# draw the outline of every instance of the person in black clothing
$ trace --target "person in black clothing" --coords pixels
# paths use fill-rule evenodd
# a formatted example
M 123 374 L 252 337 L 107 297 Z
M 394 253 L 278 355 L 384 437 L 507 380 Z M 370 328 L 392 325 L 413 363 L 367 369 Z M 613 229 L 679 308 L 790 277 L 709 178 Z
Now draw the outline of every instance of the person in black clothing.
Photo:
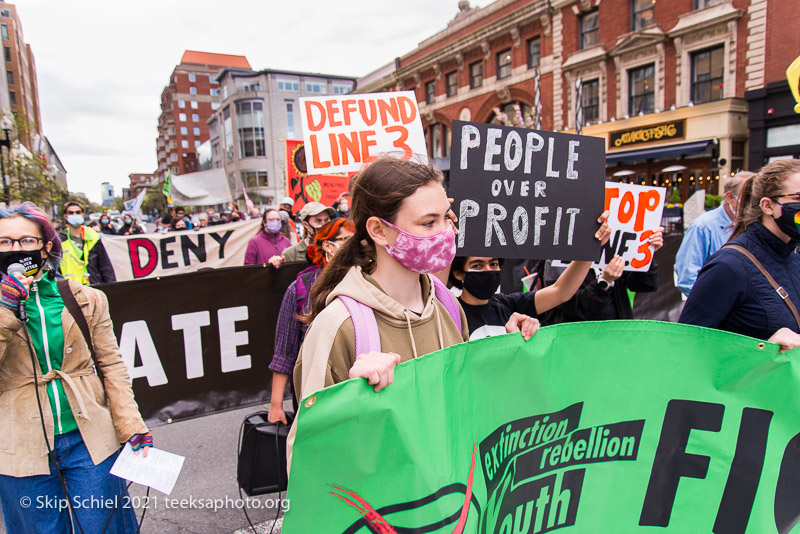
M 732 237 L 725 246 L 709 258 L 699 273 L 679 319 L 683 323 L 719 329 L 781 344 L 781 352 L 800 346 L 800 320 L 789 305 L 800 306 L 800 255 L 795 251 L 800 241 L 800 160 L 779 160 L 768 164 L 742 185 Z M 752 255 L 766 272 L 770 274 L 781 290 L 776 290 L 752 260 L 743 251 L 727 247 L 734 244 Z
M 111 220 L 109 214 L 103 213 L 100 219 L 100 230 L 102 234 L 106 235 L 110 235 L 114 236 L 119 235 L 117 230 L 111 224 Z
M 574 295 L 591 266 L 591 262 L 585 261 L 572 262 L 553 285 L 536 291 L 514 293 L 506 295 L 497 292 L 500 285 L 502 259 L 487 257 L 456 257 L 451 266 L 449 283 L 463 291 L 458 298 L 467 319 L 471 340 L 507 333 L 504 326 L 515 312 L 537 318 L 554 307 L 564 302 Z
M 123 216 L 123 225 L 119 231 L 119 235 L 123 235 L 125 236 L 130 235 L 143 234 L 141 227 L 137 223 L 131 216 L 127 214 Z
M 635 292 L 655 292 L 658 288 L 658 268 L 655 259 L 647 272 L 623 271 L 625 264 L 621 257 L 615 256 L 602 270 L 591 269 L 587 274 L 580 288 L 572 298 L 552 310 L 543 321 L 547 324 L 555 324 L 569 322 L 626 319 L 633 319 L 632 304 L 627 290 Z M 552 266 L 548 260 L 544 269 L 544 285 L 552 282 L 563 270 Z M 659 239 L 657 249 L 663 244 L 663 238 Z

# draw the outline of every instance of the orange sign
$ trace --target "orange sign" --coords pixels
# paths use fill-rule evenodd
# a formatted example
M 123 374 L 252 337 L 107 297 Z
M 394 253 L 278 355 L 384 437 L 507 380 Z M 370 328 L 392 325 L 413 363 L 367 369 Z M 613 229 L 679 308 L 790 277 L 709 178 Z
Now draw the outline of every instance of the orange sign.
M 327 206 L 332 206 L 340 194 L 348 190 L 350 177 L 353 173 L 338 175 L 309 175 L 307 169 L 304 142 L 297 140 L 286 140 L 287 187 L 288 195 L 295 201 L 291 211 L 298 213 L 307 202 L 320 202 Z

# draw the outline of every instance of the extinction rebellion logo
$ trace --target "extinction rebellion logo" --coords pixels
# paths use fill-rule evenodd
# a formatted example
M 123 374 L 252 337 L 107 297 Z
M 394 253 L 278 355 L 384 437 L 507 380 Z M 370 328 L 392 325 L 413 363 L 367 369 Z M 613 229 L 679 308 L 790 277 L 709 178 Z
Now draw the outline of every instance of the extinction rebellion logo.
M 380 534 L 417 533 L 431 532 L 454 524 L 452 534 L 462 534 L 468 518 L 480 517 L 479 532 L 489 534 L 536 534 L 575 525 L 587 464 L 636 460 L 645 420 L 624 421 L 579 429 L 583 403 L 576 403 L 560 411 L 532 416 L 508 422 L 500 426 L 474 448 L 467 483 L 450 484 L 421 499 L 374 509 L 363 497 L 348 489 L 335 487 L 332 494 L 358 511 L 361 517 L 341 534 L 368 532 Z M 481 506 L 472 491 L 476 455 L 483 472 L 487 496 L 485 506 Z M 446 517 L 441 517 L 442 506 L 454 512 Z

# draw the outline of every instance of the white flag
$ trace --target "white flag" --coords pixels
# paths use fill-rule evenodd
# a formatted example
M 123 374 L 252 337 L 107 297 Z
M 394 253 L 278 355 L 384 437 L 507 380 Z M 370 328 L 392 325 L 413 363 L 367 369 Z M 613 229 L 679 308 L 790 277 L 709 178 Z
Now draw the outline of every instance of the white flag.
M 147 189 L 143 188 L 141 192 L 133 199 L 128 200 L 124 202 L 124 209 L 121 215 L 129 215 L 134 218 L 141 218 L 142 216 L 141 207 L 144 201 L 146 195 Z

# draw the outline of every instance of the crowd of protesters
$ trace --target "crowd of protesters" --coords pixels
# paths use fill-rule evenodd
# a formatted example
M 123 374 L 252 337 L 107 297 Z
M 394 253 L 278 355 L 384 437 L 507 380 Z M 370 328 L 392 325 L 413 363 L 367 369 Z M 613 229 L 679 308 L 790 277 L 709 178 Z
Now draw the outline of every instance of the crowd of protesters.
M 378 392 L 393 382 L 396 364 L 471 339 L 516 332 L 529 340 L 542 325 L 569 322 L 634 318 L 629 292 L 652 292 L 658 290 L 658 263 L 654 260 L 647 272 L 626 272 L 621 257 L 613 257 L 601 271 L 580 260 L 561 267 L 548 260 L 539 261 L 537 285 L 522 293 L 500 293 L 503 258 L 455 255 L 456 225 L 440 172 L 429 165 L 383 157 L 364 168 L 331 206 L 309 201 L 296 211 L 294 199 L 285 196 L 276 208 L 242 212 L 236 203 L 195 213 L 176 206 L 155 220 L 155 232 L 178 232 L 258 218 L 260 224 L 247 245 L 244 265 L 268 264 L 279 270 L 287 263 L 306 263 L 285 292 L 276 324 L 269 420 L 287 422 L 283 405 L 286 393 L 295 401 L 325 387 L 350 379 L 365 378 Z M 794 304 L 800 301 L 800 160 L 772 161 L 756 173 L 739 173 L 726 183 L 721 206 L 696 219 L 686 231 L 674 265 L 676 285 L 687 297 L 679 322 L 738 333 L 779 344 L 782 352 L 800 346 L 800 317 Z M 36 266 L 23 276 L 2 276 L 0 310 L 0 337 L 6 336 L 2 351 L 24 351 L 7 340 L 20 324 L 14 316 L 34 283 L 54 313 L 66 305 L 55 289 L 55 280 L 64 278 L 75 296 L 95 303 L 101 322 L 107 311 L 97 293 L 81 287 L 115 281 L 114 271 L 102 239 L 140 234 L 146 231 L 129 213 L 116 222 L 104 211 L 97 221 L 87 221 L 83 205 L 70 201 L 63 206 L 62 217 L 52 225 L 40 210 L 28 203 L 14 210 L 0 211 L 0 265 L 5 270 L 13 260 Z M 108 397 L 125 411 L 123 427 L 114 420 L 118 441 L 132 440 L 139 447 L 153 443 L 137 412 L 110 328 L 98 330 L 107 342 L 103 355 L 119 386 Z M 0 472 L 15 490 L 0 492 L 0 499 L 12 499 L 29 487 L 21 471 Z M 98 469 L 112 458 L 91 438 L 79 435 Z M 54 440 L 67 439 L 82 425 L 63 411 Z M 599 214 L 594 238 L 605 244 L 611 233 L 607 212 Z M 664 244 L 663 228 L 657 228 L 648 239 L 654 252 Z M 62 372 L 59 359 L 47 363 L 47 373 Z M 24 514 L 11 519 L 21 526 L 33 520 Z M 36 467 L 30 473 L 41 471 L 37 460 L 19 456 Z M 66 395 L 54 386 L 50 398 Z M 69 396 L 63 406 L 75 410 Z M 62 384 L 53 373 L 53 384 Z

